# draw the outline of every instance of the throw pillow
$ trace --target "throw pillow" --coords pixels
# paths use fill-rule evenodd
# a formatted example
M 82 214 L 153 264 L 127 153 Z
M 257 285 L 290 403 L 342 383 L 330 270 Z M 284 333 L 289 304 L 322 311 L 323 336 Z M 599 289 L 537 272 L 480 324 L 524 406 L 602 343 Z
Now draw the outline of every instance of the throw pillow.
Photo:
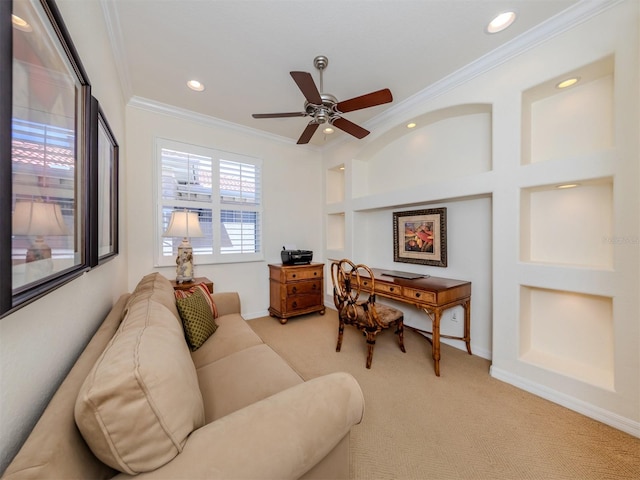
M 175 295 L 176 299 L 181 298 L 185 298 L 193 294 L 196 290 L 200 290 L 204 296 L 212 311 L 214 319 L 218 317 L 217 309 L 210 292 L 205 284 L 201 283 L 187 290 L 176 290 Z
M 215 322 L 211 307 L 201 289 L 196 289 L 192 294 L 184 298 L 177 298 L 176 301 L 178 311 L 182 320 L 186 338 L 191 350 L 196 351 L 216 330 L 218 326 Z

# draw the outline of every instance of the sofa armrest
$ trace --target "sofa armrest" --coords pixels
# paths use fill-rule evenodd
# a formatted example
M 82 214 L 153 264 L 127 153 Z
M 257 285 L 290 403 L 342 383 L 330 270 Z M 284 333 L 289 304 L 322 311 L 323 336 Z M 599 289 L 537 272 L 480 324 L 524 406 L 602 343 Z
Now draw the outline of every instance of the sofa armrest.
M 219 293 L 213 293 L 212 296 L 214 302 L 219 316 L 221 316 L 234 313 L 241 314 L 241 305 L 239 295 L 237 292 L 221 292 Z
M 348 373 L 333 373 L 297 385 L 221 418 L 193 432 L 188 439 L 182 452 L 171 461 L 157 470 L 137 475 L 137 479 L 155 478 L 228 479 L 297 479 L 313 467 L 329 453 L 350 430 L 353 425 L 360 423 L 364 412 L 364 398 L 357 381 Z M 135 478 L 122 473 L 116 479 Z

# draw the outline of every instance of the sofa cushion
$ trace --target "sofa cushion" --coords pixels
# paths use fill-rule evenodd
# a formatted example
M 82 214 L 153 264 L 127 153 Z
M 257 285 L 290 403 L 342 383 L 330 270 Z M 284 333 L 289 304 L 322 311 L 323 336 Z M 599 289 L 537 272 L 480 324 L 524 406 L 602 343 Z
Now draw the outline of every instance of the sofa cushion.
M 218 327 L 213 335 L 196 351 L 192 353 L 192 358 L 196 368 L 199 368 L 207 364 L 218 360 L 236 352 L 253 346 L 263 344 L 263 341 L 247 323 L 241 315 L 236 313 L 219 316 L 216 320 Z
M 130 304 L 120 327 L 99 358 L 80 389 L 75 406 L 75 420 L 85 440 L 95 455 L 103 462 L 113 468 L 132 475 L 153 470 L 167 463 L 181 452 L 189 434 L 204 424 L 203 404 L 196 374 L 181 326 L 166 307 L 150 299 L 139 300 Z
M 205 422 L 208 423 L 251 404 L 304 381 L 288 363 L 266 344 L 261 344 L 241 350 L 200 368 L 197 371 L 205 409 Z
M 194 292 L 182 298 L 176 298 L 177 309 L 181 317 L 187 342 L 192 351 L 196 350 L 216 331 L 217 327 L 211 307 L 211 302 L 208 302 L 204 294 L 200 289 L 196 289 Z
M 169 280 L 158 272 L 154 272 L 143 277 L 137 285 L 130 297 L 125 307 L 125 315 L 128 308 L 138 301 L 153 300 L 165 306 L 174 316 L 179 324 L 181 320 L 175 302 L 174 290 Z

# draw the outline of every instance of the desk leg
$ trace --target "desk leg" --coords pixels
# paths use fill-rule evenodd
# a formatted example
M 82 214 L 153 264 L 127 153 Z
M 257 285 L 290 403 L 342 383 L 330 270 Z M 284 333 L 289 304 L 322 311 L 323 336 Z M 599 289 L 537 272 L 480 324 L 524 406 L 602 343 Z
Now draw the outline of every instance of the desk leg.
M 432 354 L 434 362 L 434 367 L 436 376 L 440 376 L 440 368 L 439 364 L 441 355 L 440 352 L 440 330 L 441 308 L 435 308 L 433 317 L 432 326 Z
M 470 299 L 467 299 L 462 305 L 464 309 L 465 314 L 464 325 L 464 342 L 465 340 L 467 350 L 469 355 L 473 355 L 472 354 L 470 343 L 470 316 L 471 310 L 470 303 Z

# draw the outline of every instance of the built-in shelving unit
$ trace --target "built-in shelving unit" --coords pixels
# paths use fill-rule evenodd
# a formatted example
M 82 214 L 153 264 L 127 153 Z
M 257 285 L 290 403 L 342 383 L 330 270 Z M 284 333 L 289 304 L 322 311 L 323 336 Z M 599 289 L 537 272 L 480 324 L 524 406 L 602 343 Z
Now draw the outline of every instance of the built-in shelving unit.
M 492 149 L 492 104 L 471 103 L 448 107 L 422 114 L 412 118 L 415 128 L 410 129 L 404 124 L 391 128 L 370 142 L 352 158 L 341 158 L 338 164 L 328 164 L 325 172 L 326 190 L 325 219 L 326 230 L 325 253 L 328 261 L 346 257 L 378 267 L 401 270 L 478 282 L 478 300 L 472 308 L 488 321 L 490 314 L 491 231 Z M 430 208 L 436 206 L 447 206 L 452 215 L 449 227 L 453 233 L 449 244 L 456 253 L 447 268 L 430 267 L 423 265 L 394 262 L 392 226 L 393 211 Z M 404 306 L 405 322 L 428 330 L 430 319 L 422 311 Z M 460 312 L 452 310 L 442 323 L 441 330 L 457 335 L 461 333 Z M 476 327 L 481 353 L 488 356 L 491 331 L 478 320 Z M 474 212 L 472 222 L 463 218 L 470 212 Z M 327 293 L 331 292 L 330 278 L 327 274 Z M 469 269 L 468 257 L 477 259 Z M 466 245 L 473 237 L 472 246 Z
M 639 119 L 637 2 L 579 3 L 566 30 L 551 30 L 523 49 L 496 57 L 500 61 L 483 70 L 483 61 L 462 69 L 463 77 L 453 76 L 394 107 L 370 123 L 371 136 L 328 148 L 324 156 L 326 189 L 324 212 L 327 231 L 325 258 L 351 257 L 380 267 L 472 281 L 471 341 L 473 353 L 491 359 L 490 375 L 640 437 L 637 406 L 640 387 L 637 372 L 640 364 L 638 311 L 640 210 L 638 125 Z M 448 264 L 446 268 L 394 262 L 391 218 L 394 211 L 447 207 Z M 406 323 L 429 322 L 425 315 L 401 305 Z M 443 318 L 441 330 L 459 331 L 452 311 L 449 318 Z M 559 84 L 572 76 L 579 80 L 573 86 L 558 88 Z M 342 177 L 335 168 L 346 167 Z
M 583 269 L 585 275 L 607 284 L 614 268 L 612 239 L 614 230 L 614 169 L 611 157 L 615 157 L 614 130 L 614 63 L 612 56 L 554 78 L 524 92 L 522 98 L 522 165 L 524 170 L 532 169 L 537 172 L 520 191 L 520 260 L 523 264 L 520 289 L 520 361 L 602 388 L 614 389 L 614 342 L 613 297 L 606 295 L 594 295 L 589 285 L 576 282 L 571 274 L 576 268 Z M 536 269 L 527 269 L 526 264 L 551 266 L 557 274 L 548 278 L 549 285 L 532 286 Z M 573 78 L 578 82 L 566 88 L 557 87 L 561 82 Z

